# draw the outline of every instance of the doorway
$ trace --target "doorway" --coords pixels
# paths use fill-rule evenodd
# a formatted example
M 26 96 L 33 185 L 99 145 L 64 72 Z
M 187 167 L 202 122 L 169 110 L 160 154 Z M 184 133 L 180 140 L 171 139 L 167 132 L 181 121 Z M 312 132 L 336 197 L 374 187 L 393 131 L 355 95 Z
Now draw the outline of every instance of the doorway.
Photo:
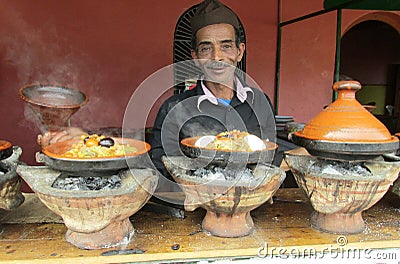
M 373 106 L 371 111 L 388 129 L 393 134 L 400 131 L 400 121 L 399 117 L 400 103 L 400 32 L 387 23 L 377 20 L 366 20 L 352 26 L 342 37 L 341 42 L 340 71 L 343 75 L 359 81 L 363 88 L 357 92 L 356 97 L 361 104 Z

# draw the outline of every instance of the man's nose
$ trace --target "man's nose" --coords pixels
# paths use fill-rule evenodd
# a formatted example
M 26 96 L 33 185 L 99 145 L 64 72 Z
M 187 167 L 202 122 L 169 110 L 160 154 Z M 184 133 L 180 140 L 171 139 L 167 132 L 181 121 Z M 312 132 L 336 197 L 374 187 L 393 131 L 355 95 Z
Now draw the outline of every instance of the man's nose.
M 221 48 L 222 47 L 215 47 L 213 50 L 213 58 L 211 59 L 218 61 L 222 60 L 223 58 L 223 54 Z

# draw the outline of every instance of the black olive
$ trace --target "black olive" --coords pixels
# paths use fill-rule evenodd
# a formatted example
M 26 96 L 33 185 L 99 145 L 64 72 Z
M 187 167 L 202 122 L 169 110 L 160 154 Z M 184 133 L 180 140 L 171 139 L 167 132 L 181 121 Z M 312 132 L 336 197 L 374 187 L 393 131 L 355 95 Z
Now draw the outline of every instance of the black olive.
M 115 143 L 113 139 L 108 137 L 106 138 L 104 138 L 100 140 L 98 144 L 103 147 L 110 147 L 114 145 Z
M 85 145 L 86 142 L 90 137 L 91 136 L 86 136 L 83 141 Z
M 174 250 L 179 250 L 180 249 L 180 245 L 179 244 L 175 244 L 171 246 L 171 249 Z

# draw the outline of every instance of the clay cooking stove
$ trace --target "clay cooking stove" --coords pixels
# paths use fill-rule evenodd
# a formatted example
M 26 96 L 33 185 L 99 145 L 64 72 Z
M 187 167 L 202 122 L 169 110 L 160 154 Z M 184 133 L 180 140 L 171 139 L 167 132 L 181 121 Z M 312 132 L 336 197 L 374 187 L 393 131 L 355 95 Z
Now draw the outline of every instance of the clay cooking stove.
M 19 165 L 16 170 L 46 206 L 51 210 L 62 217 L 67 228 L 66 240 L 76 246 L 83 249 L 96 249 L 113 247 L 125 245 L 130 242 L 134 234 L 134 229 L 129 217 L 138 211 L 149 200 L 155 189 L 159 178 L 153 170 L 144 168 L 147 161 L 147 153 L 150 149 L 150 145 L 140 140 L 124 138 L 113 138 L 121 144 L 127 144 L 136 148 L 136 152 L 123 156 L 100 158 L 68 158 L 62 155 L 73 146 L 76 140 L 72 140 L 51 144 L 45 147 L 36 156 L 38 162 L 43 163 L 47 166 L 31 166 Z M 87 101 L 87 97 L 81 92 L 69 88 L 46 85 L 34 85 L 21 88 L 20 92 L 21 96 L 30 106 L 46 128 L 52 130 L 58 130 L 68 125 L 70 117 Z
M 182 149 L 187 156 L 163 157 L 163 162 L 174 179 L 183 190 L 186 196 L 184 204 L 186 210 L 192 211 L 199 207 L 204 208 L 207 212 L 202 222 L 203 230 L 214 236 L 225 237 L 239 237 L 248 235 L 254 230 L 254 223 L 249 211 L 258 207 L 270 199 L 282 183 L 286 176 L 283 170 L 270 164 L 273 158 L 277 145 L 271 142 L 266 142 L 267 148 L 261 151 L 245 152 L 236 152 L 211 150 L 195 146 L 196 138 L 187 138 L 182 141 Z
M 298 184 L 309 198 L 314 209 L 310 222 L 313 227 L 329 233 L 348 234 L 363 232 L 365 225 L 361 214 L 381 199 L 399 175 L 400 167 L 400 162 L 385 162 L 382 155 L 394 153 L 399 149 L 399 141 L 397 137 L 391 135 L 385 126 L 360 104 L 355 97 L 356 90 L 362 89 L 360 83 L 353 81 L 341 81 L 334 84 L 333 89 L 338 92 L 338 98 L 307 124 L 303 130 L 295 132 L 292 138 L 294 143 L 305 148 L 301 151 L 289 151 L 284 154 L 285 160 L 293 173 Z
M 6 210 L 12 210 L 18 207 L 23 203 L 25 199 L 20 190 L 21 185 L 22 181 L 18 174 L 16 173 L 16 169 L 20 155 L 22 154 L 22 150 L 19 146 L 14 146 L 9 142 L 4 140 L 0 140 L 0 208 Z

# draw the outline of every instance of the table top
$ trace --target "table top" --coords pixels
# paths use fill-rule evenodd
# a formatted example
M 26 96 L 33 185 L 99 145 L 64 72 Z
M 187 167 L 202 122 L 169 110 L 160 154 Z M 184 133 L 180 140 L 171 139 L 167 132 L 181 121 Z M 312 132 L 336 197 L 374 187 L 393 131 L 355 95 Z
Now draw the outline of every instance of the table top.
M 254 231 L 249 236 L 238 238 L 225 238 L 210 236 L 201 230 L 201 223 L 206 211 L 199 209 L 192 212 L 185 212 L 185 218 L 181 219 L 142 208 L 130 218 L 135 229 L 135 235 L 127 246 L 98 250 L 82 250 L 66 242 L 65 237 L 66 228 L 60 217 L 54 214 L 43 205 L 35 194 L 25 194 L 26 200 L 23 205 L 13 211 L 0 211 L 0 219 L 2 230 L 0 237 L 0 262 L 15 263 L 109 263 L 138 262 L 142 261 L 151 262 L 182 261 L 206 259 L 237 258 L 263 258 L 270 257 L 285 253 L 320 252 L 327 252 L 333 249 L 365 250 L 370 249 L 400 248 L 400 204 L 399 197 L 388 192 L 383 199 L 374 206 L 362 214 L 366 224 L 366 229 L 360 234 L 344 236 L 340 236 L 319 231 L 310 227 L 309 219 L 313 209 L 307 198 L 299 188 L 277 190 L 273 204 L 266 203 L 251 212 L 255 225 Z

